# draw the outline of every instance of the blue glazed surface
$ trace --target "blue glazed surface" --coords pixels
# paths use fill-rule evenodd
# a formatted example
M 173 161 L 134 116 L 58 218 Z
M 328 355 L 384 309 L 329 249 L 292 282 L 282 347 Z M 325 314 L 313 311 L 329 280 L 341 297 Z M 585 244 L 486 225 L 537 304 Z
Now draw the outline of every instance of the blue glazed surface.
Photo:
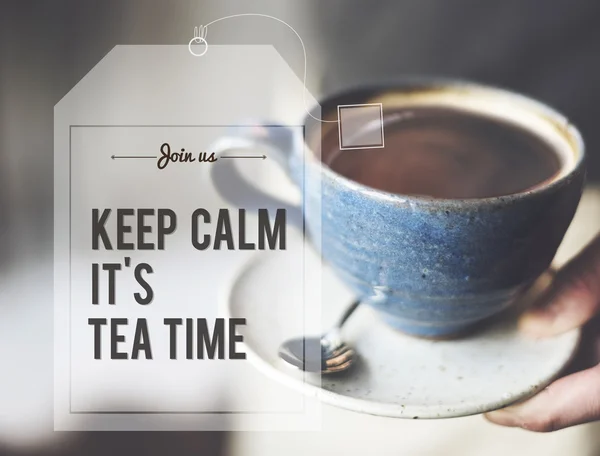
M 583 175 L 577 174 L 568 182 L 552 191 L 533 196 L 482 203 L 421 204 L 399 198 L 390 200 L 374 198 L 368 190 L 361 192 L 350 190 L 334 179 L 322 179 L 322 222 L 307 214 L 309 230 L 321 230 L 322 255 L 338 274 L 364 301 L 383 313 L 390 324 L 410 334 L 434 337 L 444 336 L 463 331 L 473 324 L 500 311 L 512 303 L 549 265 L 573 216 L 580 196 Z

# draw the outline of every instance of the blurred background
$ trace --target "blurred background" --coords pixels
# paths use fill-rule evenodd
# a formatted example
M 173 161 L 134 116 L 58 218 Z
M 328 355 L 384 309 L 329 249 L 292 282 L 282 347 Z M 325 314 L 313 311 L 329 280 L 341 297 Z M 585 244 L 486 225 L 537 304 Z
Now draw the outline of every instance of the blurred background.
M 391 80 L 408 75 L 432 75 L 461 78 L 506 87 L 544 101 L 566 114 L 582 132 L 588 148 L 590 184 L 600 179 L 600 131 L 594 123 L 600 118 L 600 61 L 600 3 L 594 0 L 506 0 L 502 1 L 448 0 L 271 0 L 186 0 L 1 0 L 0 13 L 0 455 L 186 454 L 218 455 L 319 454 L 505 454 L 598 454 L 597 430 L 591 424 L 549 435 L 535 435 L 493 426 L 476 417 L 439 422 L 401 422 L 324 408 L 324 431 L 316 434 L 290 433 L 52 433 L 53 106 L 116 44 L 186 44 L 192 36 L 193 27 L 226 15 L 251 12 L 274 15 L 292 25 L 304 39 L 308 57 L 307 89 L 317 97 L 357 84 Z M 278 23 L 259 18 L 242 18 L 224 22 L 210 31 L 211 44 L 273 44 L 300 78 L 303 71 L 302 49 L 290 30 Z M 21 405 L 18 410 L 5 404 L 8 399 Z M 600 225 L 600 218 L 589 217 L 587 223 Z

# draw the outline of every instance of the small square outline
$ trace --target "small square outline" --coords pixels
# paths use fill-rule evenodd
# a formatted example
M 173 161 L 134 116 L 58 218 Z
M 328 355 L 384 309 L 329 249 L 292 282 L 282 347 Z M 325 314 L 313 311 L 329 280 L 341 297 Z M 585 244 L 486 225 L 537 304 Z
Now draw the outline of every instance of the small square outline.
M 384 132 L 383 115 L 383 107 L 382 103 L 366 103 L 364 104 L 355 104 L 339 105 L 337 106 L 338 118 L 338 131 L 340 151 L 341 150 L 373 149 L 382 148 L 386 147 L 385 146 Z M 380 109 L 380 114 L 381 136 L 382 140 L 381 145 L 364 146 L 346 147 L 342 147 L 342 125 L 340 113 L 341 108 L 371 107 L 372 107 L 377 105 Z

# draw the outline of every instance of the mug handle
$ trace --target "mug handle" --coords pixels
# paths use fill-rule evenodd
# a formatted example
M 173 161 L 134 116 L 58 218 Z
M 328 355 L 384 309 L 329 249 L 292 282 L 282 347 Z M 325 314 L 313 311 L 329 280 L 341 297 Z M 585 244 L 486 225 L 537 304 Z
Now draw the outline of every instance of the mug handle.
M 219 158 L 223 153 L 244 150 L 252 150 L 260 153 L 269 159 L 274 159 L 289 177 L 291 173 L 290 159 L 295 148 L 299 146 L 298 141 L 304 139 L 297 136 L 292 128 L 282 125 L 274 125 L 263 122 L 259 125 L 236 126 L 230 128 L 226 135 L 212 144 L 211 149 L 219 160 L 211 166 L 210 177 L 218 193 L 228 202 L 240 208 L 256 211 L 260 209 L 267 209 L 271 215 L 278 209 L 286 209 L 286 221 L 301 229 L 303 225 L 303 218 L 301 208 L 274 197 L 261 190 L 242 176 L 235 163 L 237 160 Z

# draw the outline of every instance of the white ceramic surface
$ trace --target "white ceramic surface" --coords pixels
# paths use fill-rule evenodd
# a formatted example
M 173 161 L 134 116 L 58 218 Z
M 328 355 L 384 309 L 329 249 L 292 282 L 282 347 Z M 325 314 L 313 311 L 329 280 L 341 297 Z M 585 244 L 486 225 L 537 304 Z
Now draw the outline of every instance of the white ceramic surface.
M 387 327 L 368 307 L 359 308 L 343 329 L 344 338 L 362 355 L 353 370 L 337 376 L 323 376 L 301 373 L 278 359 L 277 350 L 282 340 L 299 335 L 297 316 L 302 314 L 302 278 L 290 273 L 289 258 L 279 255 L 263 255 L 241 270 L 230 292 L 228 310 L 230 316 L 246 318 L 247 325 L 243 333 L 248 359 L 269 376 L 329 404 L 367 414 L 412 419 L 455 417 L 481 413 L 502 407 L 531 395 L 543 388 L 554 378 L 571 358 L 578 344 L 579 329 L 551 339 L 533 340 L 517 332 L 515 314 L 508 314 L 496 322 L 465 338 L 449 341 L 434 341 L 412 338 Z M 323 328 L 327 328 L 339 315 L 353 297 L 329 269 L 323 279 Z M 539 280 L 526 302 L 550 282 L 548 273 Z M 313 254 L 306 256 L 307 269 L 319 259 Z

